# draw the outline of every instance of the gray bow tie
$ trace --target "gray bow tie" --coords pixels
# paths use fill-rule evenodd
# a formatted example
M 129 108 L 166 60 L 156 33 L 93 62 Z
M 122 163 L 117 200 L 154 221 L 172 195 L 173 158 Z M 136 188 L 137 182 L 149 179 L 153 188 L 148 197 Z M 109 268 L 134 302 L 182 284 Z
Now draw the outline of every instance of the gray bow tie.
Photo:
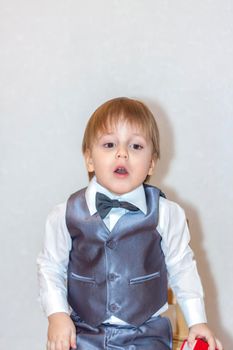
M 105 195 L 101 193 L 97 192 L 96 195 L 96 207 L 99 214 L 102 219 L 105 218 L 112 208 L 124 208 L 131 211 L 137 211 L 140 209 L 128 202 L 124 201 L 115 200 L 111 200 L 110 198 Z

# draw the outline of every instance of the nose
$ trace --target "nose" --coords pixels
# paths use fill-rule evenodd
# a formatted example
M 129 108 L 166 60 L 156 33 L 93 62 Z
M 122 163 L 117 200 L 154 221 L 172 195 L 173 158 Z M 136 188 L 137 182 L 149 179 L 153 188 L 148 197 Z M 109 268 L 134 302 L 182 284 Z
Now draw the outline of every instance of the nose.
M 124 159 L 128 159 L 128 152 L 126 148 L 124 147 L 120 147 L 117 149 L 116 156 L 115 155 L 116 159 L 122 158 Z

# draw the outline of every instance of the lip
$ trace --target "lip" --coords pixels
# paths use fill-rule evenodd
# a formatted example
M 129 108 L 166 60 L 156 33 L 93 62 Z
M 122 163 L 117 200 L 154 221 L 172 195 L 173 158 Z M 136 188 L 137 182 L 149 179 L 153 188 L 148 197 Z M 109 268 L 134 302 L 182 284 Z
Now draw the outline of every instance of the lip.
M 116 166 L 113 172 L 114 172 L 114 176 L 115 175 L 118 177 L 123 178 L 128 176 L 129 175 L 128 171 L 126 167 L 122 165 L 117 165 L 119 166 Z M 122 169 L 122 172 L 119 171 L 118 173 L 119 168 L 120 169 Z

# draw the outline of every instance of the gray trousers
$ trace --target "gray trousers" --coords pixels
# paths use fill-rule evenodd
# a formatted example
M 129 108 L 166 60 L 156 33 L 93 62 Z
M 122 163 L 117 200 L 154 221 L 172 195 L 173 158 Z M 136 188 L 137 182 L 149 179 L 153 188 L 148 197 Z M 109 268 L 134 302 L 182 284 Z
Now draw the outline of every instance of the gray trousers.
M 92 327 L 74 316 L 73 318 L 77 331 L 77 350 L 172 350 L 172 333 L 170 321 L 164 317 L 153 317 L 140 326 L 137 327 L 133 326 L 123 326 L 102 324 L 97 327 Z

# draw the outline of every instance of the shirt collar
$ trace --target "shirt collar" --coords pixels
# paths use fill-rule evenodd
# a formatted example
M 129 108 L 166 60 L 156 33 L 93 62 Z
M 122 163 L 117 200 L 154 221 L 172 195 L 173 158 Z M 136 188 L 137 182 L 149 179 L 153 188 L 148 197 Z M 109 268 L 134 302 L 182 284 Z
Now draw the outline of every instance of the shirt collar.
M 86 202 L 91 215 L 95 214 L 97 211 L 95 202 L 96 192 L 100 192 L 108 196 L 109 198 L 114 199 L 118 199 L 123 201 L 127 201 L 136 206 L 146 215 L 147 211 L 147 207 L 145 193 L 143 185 L 141 185 L 132 191 L 124 194 L 122 195 L 116 195 L 109 191 L 98 183 L 97 182 L 96 177 L 93 177 L 91 181 L 90 181 L 85 193 Z

